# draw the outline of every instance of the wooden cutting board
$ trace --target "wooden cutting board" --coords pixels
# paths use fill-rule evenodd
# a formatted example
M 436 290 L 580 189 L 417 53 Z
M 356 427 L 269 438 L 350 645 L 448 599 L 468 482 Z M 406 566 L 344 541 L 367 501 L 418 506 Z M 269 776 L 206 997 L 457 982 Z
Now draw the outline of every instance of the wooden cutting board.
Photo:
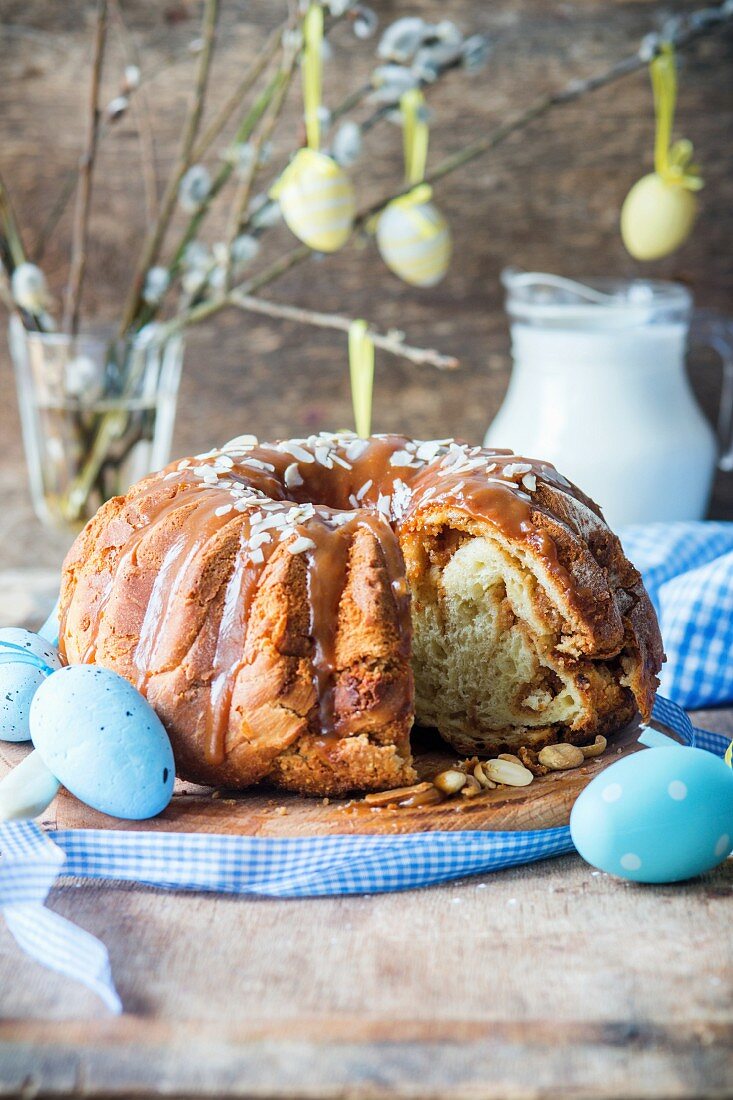
M 63 789 L 44 816 L 43 823 L 53 828 L 98 828 L 207 833 L 278 837 L 335 834 L 391 834 L 443 830 L 522 830 L 547 828 L 567 824 L 573 803 L 588 782 L 610 764 L 638 749 L 639 726 L 636 721 L 613 739 L 602 757 L 588 760 L 579 768 L 535 778 L 531 785 L 521 788 L 498 788 L 467 799 L 458 796 L 436 805 L 411 807 L 370 807 L 359 798 L 323 800 L 308 798 L 261 787 L 242 792 L 222 792 L 178 781 L 172 803 L 154 821 L 132 822 L 111 818 L 87 807 Z M 416 767 L 421 779 L 428 779 L 456 762 L 456 757 L 432 732 L 418 730 L 412 735 Z M 0 773 L 19 762 L 28 751 L 27 747 L 0 742 Z

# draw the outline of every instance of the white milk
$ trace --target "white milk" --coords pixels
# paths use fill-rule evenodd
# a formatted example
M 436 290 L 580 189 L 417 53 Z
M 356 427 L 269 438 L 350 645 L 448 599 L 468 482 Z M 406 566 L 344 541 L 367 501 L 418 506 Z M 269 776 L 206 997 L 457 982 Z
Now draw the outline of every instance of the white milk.
M 685 289 L 667 283 L 595 283 L 591 288 L 549 276 L 506 274 L 514 364 L 507 395 L 485 438 L 486 446 L 508 447 L 526 456 L 548 460 L 598 502 L 612 528 L 628 523 L 702 518 L 707 506 L 717 454 L 716 436 L 695 401 L 686 374 L 684 358 L 692 303 Z

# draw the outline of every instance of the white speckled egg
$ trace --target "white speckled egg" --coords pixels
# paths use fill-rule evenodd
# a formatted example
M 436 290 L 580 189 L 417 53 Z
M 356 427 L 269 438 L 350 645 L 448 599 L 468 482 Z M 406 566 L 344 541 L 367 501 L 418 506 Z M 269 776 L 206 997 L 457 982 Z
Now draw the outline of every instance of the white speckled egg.
M 44 671 L 24 661 L 24 653 L 30 653 L 52 669 L 59 669 L 62 663 L 58 651 L 46 640 L 23 628 L 0 628 L 0 740 L 19 742 L 30 740 L 29 717 L 30 707 L 34 694 L 45 678 Z
M 410 285 L 421 287 L 434 286 L 442 280 L 448 270 L 452 248 L 450 230 L 442 214 L 431 201 L 407 206 L 399 199 L 386 207 L 380 216 L 377 226 L 377 243 L 383 260 L 390 270 Z
M 697 211 L 697 199 L 692 192 L 680 184 L 669 183 L 654 172 L 639 180 L 630 190 L 622 206 L 620 223 L 622 239 L 629 253 L 637 260 L 650 261 L 669 255 L 682 245 L 692 231 Z
M 135 820 L 152 817 L 164 809 L 172 797 L 175 767 L 171 745 L 163 724 L 147 701 L 127 680 L 108 669 L 90 665 L 75 665 L 57 671 L 40 686 L 31 704 L 30 725 L 33 743 L 46 765 L 68 790 L 85 803 L 111 816 Z
M 613 764 L 594 779 L 580 795 L 573 808 L 570 821 L 571 838 L 582 857 L 601 870 L 639 882 L 661 883 L 688 879 L 713 868 L 728 856 L 733 848 L 733 774 L 721 759 L 700 749 L 673 746 L 640 751 Z
M 271 196 L 279 201 L 284 220 L 294 235 L 314 250 L 327 253 L 336 251 L 344 245 L 350 234 L 355 212 L 355 196 L 351 180 L 341 167 L 328 155 L 308 148 L 301 148 L 270 192 Z

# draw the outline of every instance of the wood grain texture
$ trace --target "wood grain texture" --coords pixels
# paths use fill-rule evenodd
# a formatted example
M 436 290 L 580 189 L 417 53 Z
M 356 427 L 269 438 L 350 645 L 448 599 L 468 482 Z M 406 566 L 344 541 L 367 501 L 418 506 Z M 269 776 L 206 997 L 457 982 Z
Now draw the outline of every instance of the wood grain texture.
M 670 259 L 642 267 L 626 256 L 617 231 L 618 208 L 630 184 L 652 164 L 651 90 L 643 72 L 553 114 L 491 155 L 439 185 L 435 194 L 455 233 L 455 259 L 448 277 L 438 288 L 417 292 L 387 273 L 370 244 L 297 269 L 272 294 L 308 307 L 370 317 L 381 329 L 402 328 L 410 340 L 460 355 L 464 369 L 448 377 L 380 355 L 377 366 L 374 428 L 425 436 L 457 435 L 477 443 L 498 407 L 508 378 L 508 333 L 501 309 L 500 270 L 509 263 L 572 275 L 645 273 L 680 279 L 692 288 L 700 306 L 731 312 L 733 281 L 733 157 L 731 146 L 733 37 L 703 42 L 683 61 L 677 129 L 694 140 L 707 180 L 698 230 L 689 244 Z M 490 67 L 472 76 L 455 75 L 428 95 L 434 113 L 430 160 L 448 154 L 544 92 L 598 69 L 633 49 L 662 8 L 651 0 L 452 0 L 449 13 L 439 0 L 377 0 L 382 24 L 408 10 L 436 20 L 447 15 L 465 28 L 487 32 L 495 44 Z M 232 313 L 189 335 L 174 452 L 195 453 L 245 430 L 270 439 L 351 422 L 344 339 L 333 334 Z M 74 165 L 83 131 L 81 67 L 88 56 L 93 6 L 89 0 L 0 0 L 0 63 L 3 79 L 0 125 L 0 164 L 21 209 L 30 245 L 66 170 Z M 105 142 L 92 229 L 86 308 L 95 323 L 115 318 L 132 265 L 131 242 L 142 233 L 145 218 L 137 142 L 131 123 L 125 121 Z M 195 0 L 122 0 L 129 27 L 141 49 L 143 69 L 157 71 L 150 92 L 161 175 L 170 166 L 179 138 L 190 60 L 168 65 L 197 34 Z M 63 546 L 39 532 L 28 503 L 13 383 L 4 346 L 0 350 L 0 490 L 4 507 L 0 525 L 0 565 L 57 565 Z M 226 0 L 222 28 L 222 66 L 213 95 L 223 98 L 276 19 L 280 0 Z M 373 129 L 356 174 L 361 201 L 367 202 L 400 177 L 400 133 L 388 124 Z M 357 43 L 345 27 L 334 32 L 335 56 L 326 73 L 325 99 L 333 104 L 372 67 L 372 43 Z M 68 256 L 68 218 L 50 245 L 45 262 L 55 294 L 60 295 Z M 692 379 L 709 413 L 715 406 L 719 378 L 712 359 L 696 358 Z M 297 124 L 297 95 L 293 92 L 275 148 L 276 164 Z M 714 514 L 733 516 L 733 477 L 719 476 Z M 123 60 L 117 44 L 108 63 L 107 92 L 113 96 Z M 288 246 L 289 234 L 281 227 L 272 234 L 273 247 Z M 210 240 L 223 233 L 222 224 L 212 226 Z M 680 0 L 674 11 L 695 6 Z
M 126 1012 L 121 1019 L 106 1018 L 92 994 L 31 962 L 0 925 L 0 1096 L 117 1097 L 240 1097 L 353 1100 L 438 1100 L 536 1100 L 540 1098 L 724 1098 L 733 1092 L 733 946 L 730 934 L 733 860 L 697 881 L 665 887 L 641 886 L 605 876 L 570 856 L 485 876 L 392 895 L 292 900 L 218 897 L 67 879 L 50 894 L 51 907 L 105 940 Z M 694 714 L 697 725 L 733 734 L 733 710 L 713 710 Z M 3 746 L 6 759 L 21 754 L 21 747 Z
M 361 834 L 400 834 L 441 830 L 521 830 L 550 828 L 567 824 L 573 804 L 586 785 L 612 763 L 638 749 L 639 724 L 634 723 L 612 740 L 604 756 L 588 760 L 579 768 L 538 777 L 525 788 L 502 787 L 482 793 L 468 800 L 459 796 L 435 805 L 370 807 L 357 795 L 350 799 L 314 799 L 258 786 L 242 792 L 216 791 L 178 780 L 171 805 L 151 821 L 133 822 L 111 818 L 85 805 L 64 789 L 43 815 L 43 824 L 52 829 L 95 828 L 173 832 L 217 833 L 252 836 L 295 836 Z M 413 731 L 414 762 L 420 780 L 430 779 L 456 762 L 456 755 L 426 731 Z M 0 742 L 0 777 L 27 755 L 28 747 Z

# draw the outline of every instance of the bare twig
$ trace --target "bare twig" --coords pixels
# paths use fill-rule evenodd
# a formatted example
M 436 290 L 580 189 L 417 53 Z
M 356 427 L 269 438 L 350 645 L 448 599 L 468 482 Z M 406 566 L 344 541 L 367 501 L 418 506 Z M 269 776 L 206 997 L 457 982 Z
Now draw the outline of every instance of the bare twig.
M 86 261 L 86 245 L 100 117 L 99 96 L 108 22 L 107 0 L 98 0 L 96 25 L 85 148 L 80 164 L 78 188 L 72 240 L 72 250 L 69 277 L 66 292 L 64 314 L 64 330 L 73 335 L 77 332 Z
M 178 158 L 165 189 L 159 214 L 155 224 L 146 237 L 133 279 L 120 326 L 120 333 L 124 334 L 130 326 L 138 309 L 147 271 L 154 262 L 162 245 L 176 205 L 179 186 L 186 172 L 193 162 L 192 154 L 203 111 L 213 50 L 220 0 L 206 0 L 202 26 L 203 47 L 200 54 L 193 96 L 186 121 Z
M 327 329 L 348 332 L 354 319 L 337 314 L 323 313 L 304 308 L 271 301 L 245 294 L 235 290 L 226 295 L 225 303 L 240 309 L 274 318 Z M 452 356 L 445 355 L 436 350 L 416 347 L 406 344 L 401 333 L 391 332 L 384 334 L 370 328 L 368 334 L 376 347 L 406 359 L 415 364 L 435 367 L 440 370 L 455 370 L 459 365 L 458 359 Z

